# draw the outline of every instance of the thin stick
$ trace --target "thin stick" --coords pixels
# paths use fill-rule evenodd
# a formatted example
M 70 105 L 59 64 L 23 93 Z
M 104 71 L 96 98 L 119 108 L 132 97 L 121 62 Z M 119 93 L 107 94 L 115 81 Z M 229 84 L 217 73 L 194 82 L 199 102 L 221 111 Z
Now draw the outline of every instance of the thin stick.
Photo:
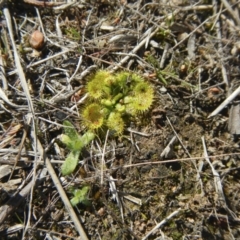
M 148 137 L 149 137 L 153 134 L 142 133 L 144 132 L 139 132 L 133 129 L 132 130 L 130 127 L 126 129 L 131 133 L 133 133 L 141 136 Z
M 217 11 L 217 4 L 216 0 L 213 0 L 214 4 L 213 5 L 214 14 L 218 15 L 217 16 L 216 27 L 217 34 L 217 38 L 219 39 L 218 45 L 218 49 L 219 51 L 217 52 L 220 58 L 223 54 L 223 48 L 221 40 L 222 39 L 221 28 L 219 18 L 219 14 L 220 16 L 221 10 L 218 14 Z M 227 72 L 225 67 L 222 61 L 221 62 L 221 66 L 222 76 L 225 83 L 228 88 L 229 85 L 229 80 L 228 82 Z
M 54 184 L 57 189 L 62 201 L 63 201 L 64 204 L 76 228 L 76 229 L 83 240 L 88 240 L 88 238 L 72 206 L 61 184 L 61 183 L 56 175 L 51 163 L 49 159 L 45 156 L 43 148 L 40 142 L 38 140 L 38 150 L 42 157 L 45 161 L 46 166 L 48 171 L 50 175 L 52 180 L 53 180 Z
M 31 211 L 33 196 L 33 190 L 34 184 L 36 180 L 36 176 L 37 158 L 37 153 L 36 128 L 34 119 L 35 115 L 34 107 L 31 98 L 28 86 L 23 69 L 21 65 L 20 59 L 18 54 L 17 49 L 14 38 L 13 33 L 11 18 L 8 8 L 4 8 L 3 11 L 7 24 L 9 35 L 11 40 L 12 48 L 14 53 L 14 57 L 15 63 L 21 84 L 22 87 L 28 103 L 28 107 L 30 112 L 26 117 L 28 121 L 32 123 L 33 140 L 34 154 L 35 152 L 34 160 L 33 173 L 31 191 L 29 203 L 28 219 L 26 225 L 25 229 L 23 233 L 23 239 L 27 230 L 29 223 L 30 225 Z
M 147 40 L 152 38 L 158 31 L 160 29 L 156 28 L 155 29 L 150 35 L 151 36 L 146 36 L 133 50 L 129 53 L 131 54 L 129 55 L 134 54 L 143 46 L 144 46 Z M 125 57 L 117 64 L 116 65 L 112 70 L 112 71 L 116 71 L 119 68 L 126 62 L 129 60 L 130 56 L 125 56 L 127 57 Z M 147 31 L 149 31 L 148 29 Z
M 172 218 L 178 214 L 179 214 L 179 213 L 182 209 L 180 208 L 178 209 L 172 213 L 158 224 L 149 232 L 148 232 L 146 236 L 142 238 L 142 240 L 146 240 L 152 233 L 166 223 Z
M 11 102 L 8 98 L 5 93 L 2 89 L 1 87 L 0 90 L 0 98 L 6 103 L 10 106 L 14 108 L 17 108 L 18 110 L 23 109 L 25 109 L 29 106 L 25 105 L 17 105 Z
M 3 64 L 3 58 L 1 48 L 0 50 L 0 77 L 2 81 L 3 90 L 6 91 L 8 90 L 8 85 L 5 73 L 5 70 Z
M 34 0 L 24 0 L 24 2 L 38 7 L 50 7 L 50 8 L 58 6 L 65 4 L 65 2 L 49 2 L 43 1 L 45 2 Z
M 0 208 L 0 225 L 2 225 L 7 217 L 15 210 L 28 195 L 31 189 L 35 183 L 36 182 L 31 181 L 17 194 L 11 197 L 9 201 L 8 199 L 8 202 Z
M 70 51 L 71 50 L 64 50 L 66 51 L 62 51 L 54 55 L 50 56 L 46 58 L 33 63 L 28 65 L 27 68 L 28 68 L 39 65 L 40 64 L 54 58 L 64 54 Z
M 226 203 L 226 202 L 224 194 L 223 195 L 223 190 L 220 177 L 218 173 L 215 169 L 210 160 L 208 156 L 207 150 L 205 142 L 204 136 L 202 136 L 202 142 L 204 153 L 204 155 L 205 159 L 210 166 L 211 168 L 214 179 L 214 183 L 216 192 L 218 195 L 218 200 L 222 202 L 224 202 L 225 205 Z
M 226 8 L 228 12 L 232 15 L 233 19 L 235 20 L 239 27 L 240 25 L 240 19 L 236 15 L 228 1 L 224 0 L 221 0 L 221 1 Z
M 185 151 L 187 155 L 191 158 L 192 158 L 189 152 L 183 143 L 175 130 L 170 121 L 168 117 L 167 118 L 168 122 L 172 129 L 175 135 L 179 141 L 181 145 Z M 193 160 L 191 161 L 194 166 L 196 170 L 197 176 L 197 178 L 196 178 L 199 183 L 200 184 L 202 193 L 203 193 L 203 182 L 202 182 L 200 174 L 197 166 L 195 161 Z
M 19 160 L 21 156 L 22 151 L 24 144 L 25 141 L 27 136 L 27 132 L 25 128 L 23 130 L 23 134 L 22 139 L 20 143 L 17 156 L 16 156 L 14 165 L 11 171 L 11 173 L 9 177 L 8 182 L 12 177 L 13 173 Z
M 208 118 L 212 117 L 216 115 L 225 107 L 235 98 L 237 97 L 240 92 L 240 85 L 228 98 L 224 100 L 225 101 L 221 103 L 208 117 Z
M 109 133 L 109 129 L 106 134 L 104 146 L 102 154 L 101 165 L 101 185 L 103 185 L 103 175 L 105 163 L 104 157 L 105 155 L 106 147 Z
M 180 41 L 168 51 L 173 51 L 175 48 L 181 44 L 193 34 L 198 31 L 200 27 L 201 27 L 211 19 L 216 16 L 214 15 L 208 18 L 204 21 L 198 26 L 196 28 L 195 27 L 193 31 L 188 34 L 188 36 L 187 36 Z
M 218 200 L 228 213 L 237 221 L 239 221 L 240 220 L 234 212 L 229 208 L 228 208 L 225 197 L 223 191 L 223 189 L 220 177 L 218 173 L 215 169 L 208 156 L 207 149 L 205 144 L 205 140 L 203 136 L 202 138 L 202 142 L 204 151 L 204 156 L 206 161 L 207 161 L 211 168 L 213 174 L 214 180 L 215 189 L 218 196 Z

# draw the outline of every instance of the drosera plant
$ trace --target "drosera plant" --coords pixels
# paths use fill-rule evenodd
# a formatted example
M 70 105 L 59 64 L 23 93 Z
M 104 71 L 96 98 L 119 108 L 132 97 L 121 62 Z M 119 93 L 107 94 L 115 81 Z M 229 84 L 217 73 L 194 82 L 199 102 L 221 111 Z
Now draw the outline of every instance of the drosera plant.
M 64 121 L 63 123 L 64 129 L 65 134 L 62 134 L 61 139 L 61 140 L 66 146 L 70 151 L 70 152 L 63 164 L 61 168 L 61 171 L 63 175 L 69 175 L 75 170 L 79 160 L 79 158 L 82 148 L 89 144 L 94 138 L 95 134 L 90 131 L 86 132 L 84 135 L 80 136 L 72 124 L 68 121 Z M 81 189 L 71 188 L 70 191 L 73 195 L 72 199 L 70 201 L 73 207 L 80 203 L 86 206 L 92 205 L 89 199 L 88 198 L 88 193 L 91 187 L 87 186 L 83 186 Z
M 101 129 L 108 129 L 113 131 L 117 136 L 122 135 L 125 127 L 130 119 L 132 120 L 139 115 L 147 111 L 153 103 L 154 93 L 153 87 L 139 75 L 135 73 L 131 73 L 124 71 L 114 74 L 113 74 L 106 70 L 99 70 L 91 77 L 87 84 L 86 89 L 89 96 L 89 99 L 85 107 L 81 111 L 82 121 L 86 128 L 92 131 L 95 131 Z
M 80 136 L 72 124 L 68 121 L 64 121 L 63 123 L 64 129 L 65 134 L 62 134 L 61 139 L 61 140 L 66 146 L 70 152 L 66 159 L 65 160 L 61 168 L 61 171 L 63 175 L 68 175 L 72 173 L 75 169 L 78 163 L 80 154 L 83 147 L 87 145 L 94 139 L 95 135 L 92 131 L 87 131 L 84 135 Z

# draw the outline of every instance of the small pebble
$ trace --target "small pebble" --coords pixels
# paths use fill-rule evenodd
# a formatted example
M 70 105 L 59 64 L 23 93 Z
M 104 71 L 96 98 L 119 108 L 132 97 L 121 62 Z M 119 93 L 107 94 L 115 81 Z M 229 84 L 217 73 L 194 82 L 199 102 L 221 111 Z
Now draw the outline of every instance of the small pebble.
M 30 37 L 29 42 L 32 48 L 37 49 L 38 49 L 39 51 L 40 47 L 41 49 L 44 43 L 44 35 L 38 30 L 37 30 L 33 32 Z

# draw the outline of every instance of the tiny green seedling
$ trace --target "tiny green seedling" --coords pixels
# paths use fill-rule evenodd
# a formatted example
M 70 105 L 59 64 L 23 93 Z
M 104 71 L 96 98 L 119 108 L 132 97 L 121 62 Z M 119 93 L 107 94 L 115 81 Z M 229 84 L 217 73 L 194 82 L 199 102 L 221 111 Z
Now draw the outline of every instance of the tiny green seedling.
M 93 133 L 89 131 L 87 132 L 82 136 L 79 135 L 72 124 L 68 121 L 64 121 L 63 125 L 64 127 L 65 134 L 62 134 L 61 140 L 66 146 L 70 151 L 70 152 L 63 164 L 61 168 L 61 171 L 63 175 L 68 175 L 72 173 L 75 169 L 79 160 L 79 156 L 83 147 L 84 147 L 88 144 L 93 140 L 95 136 L 94 133 Z
M 89 186 L 85 186 L 81 189 L 74 189 L 72 193 L 74 194 L 74 196 L 70 201 L 73 207 L 74 206 L 75 206 L 80 203 L 85 204 L 83 205 L 87 206 L 91 205 L 91 203 L 88 198 L 88 193 L 90 189 L 90 187 Z

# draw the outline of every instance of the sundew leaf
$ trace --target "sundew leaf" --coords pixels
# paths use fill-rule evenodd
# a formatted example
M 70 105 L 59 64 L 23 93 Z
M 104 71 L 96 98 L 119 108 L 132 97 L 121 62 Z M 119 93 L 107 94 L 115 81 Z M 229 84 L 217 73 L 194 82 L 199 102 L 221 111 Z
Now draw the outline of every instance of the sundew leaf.
M 66 145 L 69 150 L 74 151 L 80 151 L 82 147 L 82 145 L 83 145 L 81 140 L 79 135 L 77 139 L 72 139 L 68 136 L 64 134 L 62 134 L 61 139 L 62 142 Z
M 85 147 L 87 145 L 94 139 L 95 135 L 93 132 L 89 131 L 87 132 L 82 136 L 79 138 L 80 143 L 81 141 L 82 147 Z
M 72 150 L 80 150 L 87 145 L 93 140 L 95 136 L 94 133 L 93 133 L 89 131 L 90 132 L 85 133 L 83 136 L 79 136 L 77 140 L 74 143 L 74 147 L 73 145 L 74 149 Z
M 90 132 L 86 132 L 83 136 L 80 137 L 79 135 L 78 140 L 74 141 L 72 145 L 73 145 L 73 150 L 76 151 L 80 150 L 87 145 L 93 140 L 95 136 L 94 133 Z
M 61 167 L 62 176 L 63 175 L 68 175 L 72 173 L 75 169 L 78 163 L 79 155 L 80 155 L 80 151 L 71 151 L 67 158 L 66 159 Z
M 87 200 L 87 195 L 89 191 L 90 187 L 88 186 L 84 186 L 82 189 L 78 189 L 74 191 L 74 196 L 70 201 L 73 206 L 75 206 L 80 203 L 84 203 L 82 204 L 87 205 L 90 203 L 88 199 Z
M 65 120 L 63 123 L 65 134 L 73 141 L 78 139 L 79 138 L 79 134 L 78 133 L 75 129 L 74 127 L 69 121 Z
M 68 135 L 62 134 L 61 137 L 61 141 L 66 145 L 68 149 L 72 150 L 73 147 L 72 146 L 73 141 L 72 141 Z
M 68 121 L 64 121 L 63 126 L 64 124 L 64 128 L 65 134 L 62 134 L 62 135 L 61 139 L 64 144 L 66 144 L 67 148 L 72 151 L 79 151 L 93 140 L 95 136 L 92 132 L 88 132 L 86 133 L 82 136 L 79 135 L 72 124 Z
M 87 127 L 92 130 L 100 128 L 103 124 L 104 120 L 104 116 L 101 110 L 102 106 L 97 103 L 91 103 L 90 105 L 86 106 L 82 113 L 83 120 L 83 124 Z

